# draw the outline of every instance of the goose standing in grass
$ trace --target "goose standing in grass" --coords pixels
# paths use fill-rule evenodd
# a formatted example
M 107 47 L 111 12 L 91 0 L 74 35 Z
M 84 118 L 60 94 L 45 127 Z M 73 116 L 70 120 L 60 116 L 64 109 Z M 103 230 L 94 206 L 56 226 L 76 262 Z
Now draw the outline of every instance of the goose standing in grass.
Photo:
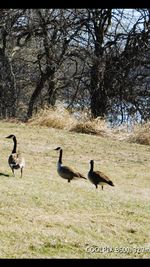
M 21 155 L 18 151 L 17 153 L 17 140 L 15 135 L 12 134 L 8 136 L 5 138 L 13 139 L 14 145 L 12 152 L 8 159 L 8 163 L 12 171 L 13 175 L 15 175 L 14 172 L 15 169 L 20 169 L 21 171 L 21 179 L 23 174 L 23 169 L 25 166 L 25 160 Z
M 109 179 L 106 175 L 99 171 L 94 171 L 94 160 L 91 160 L 90 163 L 90 169 L 88 173 L 88 177 L 92 184 L 93 183 L 96 187 L 97 188 L 98 188 L 98 184 L 100 184 L 102 188 L 103 191 L 103 186 L 107 184 L 111 186 L 114 186 L 113 182 Z
M 69 182 L 74 179 L 79 178 L 88 179 L 86 178 L 80 173 L 75 171 L 71 168 L 63 165 L 62 162 L 62 157 L 63 149 L 62 151 L 61 147 L 57 147 L 57 148 L 53 150 L 59 150 L 60 152 L 58 161 L 57 166 L 57 171 L 60 177 L 61 176 L 63 178 L 68 180 L 68 182 Z

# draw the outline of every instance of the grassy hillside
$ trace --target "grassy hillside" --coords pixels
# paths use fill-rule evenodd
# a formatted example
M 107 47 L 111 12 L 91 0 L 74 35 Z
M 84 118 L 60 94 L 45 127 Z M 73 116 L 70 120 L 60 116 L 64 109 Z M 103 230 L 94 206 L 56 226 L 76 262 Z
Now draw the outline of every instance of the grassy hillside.
M 1 155 L 0 180 L 0 258 L 150 258 L 150 226 L 149 222 L 150 208 L 150 150 L 149 146 L 128 143 L 98 136 L 71 132 L 63 129 L 56 129 L 23 124 L 4 122 L 0 121 L 0 143 Z M 64 150 L 63 157 L 63 162 L 67 165 L 71 166 L 86 175 L 89 169 L 89 160 L 95 159 L 95 169 L 100 170 L 110 177 L 116 187 L 105 186 L 103 192 L 99 186 L 98 190 L 87 180 L 76 180 L 69 183 L 58 176 L 56 169 L 58 157 L 58 151 L 52 150 L 58 146 L 62 146 Z M 18 150 L 24 154 L 26 161 L 26 166 L 23 178 L 20 178 L 20 172 L 16 170 L 16 177 L 12 176 L 7 160 L 13 146 L 12 140 L 4 138 L 10 134 L 15 134 L 18 141 Z M 9 177 L 4 175 L 9 174 Z

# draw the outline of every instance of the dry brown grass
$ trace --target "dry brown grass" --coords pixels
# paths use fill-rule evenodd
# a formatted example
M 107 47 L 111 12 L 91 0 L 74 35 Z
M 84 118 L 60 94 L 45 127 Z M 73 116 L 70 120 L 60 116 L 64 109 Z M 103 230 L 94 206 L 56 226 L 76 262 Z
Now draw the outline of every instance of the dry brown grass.
M 135 125 L 133 131 L 130 136 L 129 135 L 128 141 L 135 143 L 146 145 L 150 145 L 150 121 L 148 122 L 143 124 L 139 124 Z
M 124 125 L 117 127 L 112 128 L 108 126 L 107 122 L 99 117 L 93 120 L 88 112 L 80 112 L 80 116 L 77 118 L 73 113 L 69 112 L 66 108 L 62 107 L 62 105 L 58 105 L 57 107 L 53 108 L 47 108 L 43 109 L 29 120 L 28 123 L 31 125 L 37 125 L 49 127 L 59 129 L 65 129 L 71 132 L 83 133 L 87 134 L 100 135 L 98 136 L 108 137 L 115 140 L 122 140 L 146 145 L 150 145 L 150 122 L 143 124 L 144 125 L 139 124 L 135 125 L 132 130 L 129 131 L 128 126 Z
M 112 258 L 149 258 L 150 240 L 149 221 L 150 199 L 149 174 L 148 169 L 150 168 L 149 153 L 149 149 L 145 146 L 114 140 L 94 135 L 80 134 L 66 130 L 59 130 L 47 127 L 31 126 L 27 124 L 19 124 L 0 121 L 0 142 L 1 152 L 0 185 L 1 190 L 0 199 L 0 230 L 1 234 L 0 253 L 1 258 L 79 258 L 85 259 Z M 89 160 L 95 159 L 95 170 L 100 170 L 110 177 L 116 186 L 96 190 L 94 186 L 87 180 L 67 182 L 59 177 L 57 170 L 58 153 L 52 149 L 59 145 L 62 146 L 64 150 L 63 162 L 67 165 L 71 166 L 86 175 L 89 169 Z M 18 142 L 18 149 L 24 154 L 26 161 L 26 165 L 23 178 L 20 180 L 20 173 L 16 169 L 14 178 L 8 163 L 8 157 L 12 149 L 13 143 L 4 138 L 9 134 L 15 134 Z M 101 251 L 94 251 L 94 247 L 101 248 L 111 247 L 113 252 Z
M 75 124 L 74 123 L 74 119 L 70 114 L 68 110 L 59 105 L 57 108 L 45 108 L 40 110 L 36 115 L 31 118 L 28 122 L 31 125 L 37 125 L 50 127 L 58 129 L 64 129 L 69 125 Z
M 31 125 L 37 125 L 50 127 L 58 129 L 66 129 L 72 132 L 84 133 L 89 134 L 93 134 L 97 135 L 106 136 L 108 135 L 108 128 L 106 123 L 104 119 L 96 118 L 98 119 L 91 119 L 90 115 L 89 114 L 84 112 L 80 113 L 80 118 L 77 119 L 74 114 L 70 112 L 66 109 L 60 105 L 59 105 L 55 108 L 46 108 L 40 111 L 37 115 L 32 117 L 28 122 Z
M 72 131 L 80 133 L 92 134 L 96 135 L 105 136 L 105 138 L 108 134 L 108 128 L 106 122 L 104 120 L 97 118 L 98 119 L 93 119 L 86 121 L 76 122 L 76 124 L 70 128 L 70 131 Z

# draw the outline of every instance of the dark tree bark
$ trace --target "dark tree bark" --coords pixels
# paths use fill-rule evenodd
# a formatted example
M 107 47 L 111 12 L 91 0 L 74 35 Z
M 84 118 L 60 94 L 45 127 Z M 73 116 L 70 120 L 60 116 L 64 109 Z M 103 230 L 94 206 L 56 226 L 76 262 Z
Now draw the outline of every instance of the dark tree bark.
M 100 68 L 100 64 L 98 63 L 96 63 L 92 66 L 91 71 L 91 81 L 90 85 L 91 99 L 91 113 L 94 118 L 99 117 L 97 116 L 103 117 L 106 115 L 107 107 L 107 98 L 106 91 L 104 87 L 103 81 L 103 77 L 101 80 L 101 75 L 99 70 Z
M 104 51 L 103 44 L 105 35 L 111 22 L 111 9 L 102 9 L 94 10 L 96 9 L 92 10 L 89 10 L 89 19 L 91 23 L 92 21 L 93 27 L 93 31 L 94 49 L 94 53 L 93 64 L 91 68 L 90 95 L 91 93 L 91 113 L 94 118 L 98 117 L 99 116 L 103 117 L 106 115 L 107 111 L 107 94 L 104 85 L 104 77 L 103 72 L 104 74 L 103 55 Z M 89 23 L 88 26 L 89 28 Z
M 28 109 L 27 116 L 28 118 L 32 117 L 33 112 L 33 108 L 36 101 L 43 88 L 46 81 L 49 80 L 50 77 L 53 77 L 54 73 L 54 69 L 52 69 L 49 67 L 47 67 L 46 72 L 47 73 L 41 73 L 41 76 L 39 82 L 38 82 L 36 87 L 30 99 Z M 54 93 L 54 85 L 52 81 L 51 82 L 49 85 L 50 89 L 51 96 L 50 94 L 49 102 L 52 104 L 52 103 L 55 104 L 55 100 L 53 103 L 52 100 L 53 98 L 54 100 L 54 95 L 51 94 Z
M 0 101 L 1 117 L 4 118 L 11 117 L 15 117 L 16 115 L 16 86 L 15 79 L 12 68 L 11 62 L 5 53 L 4 51 L 5 50 L 0 48 L 0 78 L 1 82 L 0 91 Z

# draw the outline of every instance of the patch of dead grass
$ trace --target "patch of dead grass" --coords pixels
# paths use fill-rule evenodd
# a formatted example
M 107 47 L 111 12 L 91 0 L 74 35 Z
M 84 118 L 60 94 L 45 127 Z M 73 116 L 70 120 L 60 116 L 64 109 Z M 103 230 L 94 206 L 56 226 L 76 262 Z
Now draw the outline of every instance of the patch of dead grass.
M 96 119 L 78 122 L 70 128 L 70 131 L 78 132 L 78 133 L 95 134 L 93 135 L 107 136 L 108 134 L 108 129 L 106 124 L 105 121 L 99 118 Z
M 76 118 L 74 114 L 70 112 L 66 109 L 60 105 L 59 105 L 55 108 L 46 108 L 42 109 L 39 113 L 32 117 L 28 122 L 31 125 L 37 125 L 49 127 L 59 129 L 67 129 L 68 131 L 80 133 L 92 134 L 96 135 L 107 136 L 109 131 L 108 128 L 107 124 L 104 119 L 99 118 L 93 119 L 92 120 L 89 114 L 84 112 L 80 113 L 80 117 Z
M 149 181 L 148 170 L 150 165 L 149 160 L 149 150 L 143 146 L 110 140 L 92 135 L 88 135 L 77 134 L 64 130 L 60 130 L 49 128 L 11 123 L 0 121 L 1 130 L 0 134 L 1 140 L 1 173 L 10 174 L 9 178 L 2 175 L 0 181 L 1 194 L 0 195 L 0 225 L 1 231 L 0 254 L 1 258 L 65 258 L 118 258 L 133 258 L 137 257 L 142 258 L 148 258 L 149 254 L 143 252 L 139 254 L 131 253 L 91 253 L 87 251 L 86 246 L 94 246 L 103 247 L 109 246 L 113 248 L 131 247 L 136 246 L 148 247 L 149 243 L 149 202 L 150 190 L 148 185 Z M 88 180 L 76 181 L 72 181 L 69 185 L 65 180 L 60 178 L 57 173 L 57 166 L 58 154 L 52 148 L 56 147 L 56 144 L 64 146 L 64 155 L 63 160 L 65 164 L 76 168 L 81 171 L 86 175 L 89 169 L 89 160 L 93 158 L 96 164 L 95 169 L 100 170 L 110 176 L 116 187 L 107 187 L 102 191 L 100 187 L 97 191 L 94 187 Z M 13 146 L 3 138 L 10 133 L 15 133 L 18 138 L 18 146 L 24 154 L 27 162 L 24 174 L 23 179 L 19 178 L 20 174 L 16 171 L 15 177 L 13 177 L 7 161 L 8 157 Z
M 150 122 L 146 122 L 148 123 L 140 124 L 135 125 L 133 131 L 128 139 L 128 141 L 135 143 L 146 145 L 150 145 Z
M 74 123 L 74 121 L 70 114 L 68 110 L 59 105 L 57 108 L 45 108 L 40 110 L 36 115 L 31 118 L 28 122 L 31 125 L 37 125 L 50 127 L 58 129 L 64 129 L 67 127 L 68 123 L 69 125 Z
M 84 111 L 79 113 L 77 117 L 74 113 L 69 111 L 60 104 L 53 108 L 45 108 L 40 111 L 27 122 L 31 125 L 36 125 L 49 127 L 59 129 L 65 129 L 71 132 L 83 133 L 87 134 L 98 135 L 104 137 L 108 137 L 115 140 L 122 140 L 134 143 L 142 144 L 146 145 L 150 145 L 150 122 L 143 124 L 136 124 L 131 131 L 128 125 L 123 125 L 119 127 L 109 127 L 107 121 L 99 117 L 95 119 L 91 118 L 91 115 L 87 112 Z

